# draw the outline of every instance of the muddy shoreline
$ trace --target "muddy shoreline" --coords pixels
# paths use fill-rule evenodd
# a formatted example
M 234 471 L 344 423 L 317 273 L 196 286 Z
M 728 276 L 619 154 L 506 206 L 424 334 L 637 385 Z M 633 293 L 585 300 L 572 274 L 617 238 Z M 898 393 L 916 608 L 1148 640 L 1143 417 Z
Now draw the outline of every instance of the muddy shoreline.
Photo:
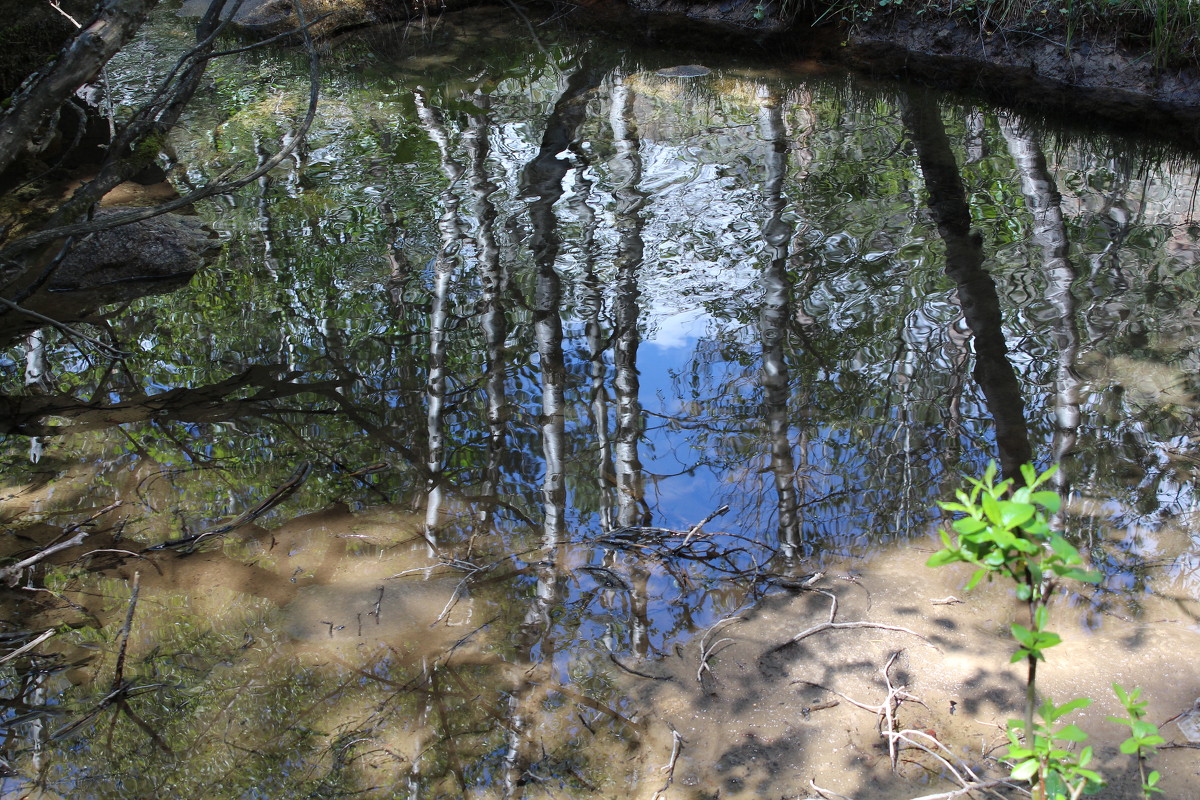
M 812 59 L 873 77 L 915 82 L 932 88 L 972 93 L 989 102 L 1075 125 L 1113 127 L 1120 133 L 1166 139 L 1189 148 L 1200 145 L 1200 70 L 1194 65 L 1157 68 L 1148 49 L 1139 49 L 1122 42 L 1118 31 L 1108 35 L 1075 35 L 1068 49 L 1066 33 L 984 32 L 961 21 L 924 16 L 900 9 L 852 26 L 816 23 L 819 13 L 789 22 L 770 17 L 754 20 L 754 3 L 691 3 L 686 0 L 632 1 L 629 6 L 610 2 L 580 10 L 588 16 L 604 15 L 608 26 L 623 20 L 627 26 L 640 28 L 647 39 L 682 42 L 699 47 L 719 41 L 724 49 L 751 48 L 792 58 Z
M 813 60 L 876 77 L 910 81 L 936 88 L 976 94 L 986 101 L 1077 125 L 1111 127 L 1121 133 L 1169 140 L 1190 149 L 1200 145 L 1200 71 L 1195 64 L 1158 68 L 1148 48 L 1132 46 L 1120 31 L 1099 34 L 1038 31 L 985 30 L 958 20 L 921 15 L 901 7 L 852 25 L 822 20 L 818 9 L 790 21 L 780 18 L 776 5 L 748 2 L 694 2 L 690 0 L 593 0 L 576 4 L 545 3 L 548 18 L 586 34 L 612 36 L 628 41 L 690 47 L 699 50 L 745 51 L 782 59 Z M 329 38 L 384 22 L 421 24 L 487 2 L 459 1 L 417 11 L 392 1 L 342 4 L 321 35 Z M 250 1 L 239 14 L 243 31 L 254 37 L 274 35 L 297 24 L 290 5 L 267 0 Z M 326 0 L 307 0 L 313 14 L 328 10 Z

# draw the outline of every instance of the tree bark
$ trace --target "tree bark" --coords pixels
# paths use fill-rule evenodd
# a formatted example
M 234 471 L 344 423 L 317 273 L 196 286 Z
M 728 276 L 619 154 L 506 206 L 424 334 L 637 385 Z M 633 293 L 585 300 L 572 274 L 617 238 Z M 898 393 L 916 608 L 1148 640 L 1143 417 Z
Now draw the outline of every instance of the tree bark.
M 26 90 L 15 96 L 8 112 L 0 118 L 0 174 L 6 172 L 27 149 L 34 136 L 53 112 L 62 106 L 80 86 L 93 80 L 111 57 L 130 40 L 144 22 L 150 10 L 157 4 L 157 0 L 105 0 L 95 18 L 81 29 L 50 69 L 34 80 Z

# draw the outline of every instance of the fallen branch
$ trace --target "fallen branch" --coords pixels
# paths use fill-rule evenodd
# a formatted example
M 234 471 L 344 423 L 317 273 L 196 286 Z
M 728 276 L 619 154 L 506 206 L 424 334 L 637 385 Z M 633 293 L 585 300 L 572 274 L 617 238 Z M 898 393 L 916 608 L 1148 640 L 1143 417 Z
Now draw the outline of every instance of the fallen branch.
M 0 664 L 16 658 L 32 649 L 53 636 L 56 632 L 53 628 L 44 632 L 34 639 L 0 659 Z
M 0 297 L 0 303 L 14 311 L 52 326 L 60 331 L 69 338 L 78 339 L 97 348 L 115 358 L 122 358 L 134 355 L 82 333 L 76 329 L 56 319 L 26 308 L 6 298 Z
M 287 499 L 305 482 L 312 470 L 312 463 L 306 461 L 301 464 L 289 479 L 264 500 L 241 514 L 228 523 L 196 534 L 167 541 L 148 548 L 142 552 L 152 552 L 178 548 L 184 553 L 194 552 L 197 546 L 205 539 L 225 534 L 251 523 L 269 510 Z
M 86 530 L 80 530 L 106 513 L 122 505 L 122 501 L 118 501 L 99 510 L 83 521 L 66 528 L 61 535 L 66 535 L 79 529 L 78 534 L 70 539 L 50 546 L 30 557 L 0 570 L 0 580 L 14 586 L 22 571 L 31 566 L 58 552 L 77 546 L 91 533 Z
M 840 800 L 851 800 L 851 798 L 820 787 L 816 784 L 814 779 L 810 779 L 810 786 L 823 798 L 837 798 Z
M 973 792 L 989 789 L 995 786 L 1010 786 L 1005 781 L 999 780 L 991 780 L 983 782 L 967 785 L 957 789 L 942 793 L 922 796 L 911 800 L 949 800 L 971 794 Z
M 660 770 L 666 774 L 666 782 L 653 796 L 652 800 L 663 800 L 667 790 L 673 782 L 676 763 L 681 752 L 684 739 L 673 726 L 668 723 L 672 732 L 672 751 L 668 763 Z
M 16 97 L 0 120 L 0 173 L 6 172 L 26 150 L 26 146 L 46 118 L 65 103 L 79 87 L 98 73 L 103 65 L 134 36 L 155 4 L 154 0 L 107 0 L 87 27 L 79 32 L 53 62 L 52 66 L 41 73 Z
M 888 693 L 881 708 L 881 724 L 880 732 L 884 734 L 888 741 L 889 757 L 892 770 L 895 773 L 897 766 L 897 752 L 894 734 L 896 730 L 896 713 L 902 700 L 902 689 L 894 688 L 891 682 L 889 672 L 892 665 L 902 651 L 897 651 L 891 656 L 882 670 L 882 673 Z M 886 734 L 883 730 L 886 722 Z
M 744 617 L 738 616 L 729 616 L 718 621 L 708 628 L 699 643 L 699 664 L 696 675 L 697 680 L 703 689 L 703 675 L 705 671 L 712 672 L 708 661 L 720 645 L 727 642 L 733 642 L 730 638 L 726 637 L 718 640 L 710 645 L 708 639 L 720 626 L 731 622 L 744 621 Z
M 680 550 L 686 547 L 693 537 L 700 533 L 704 526 L 713 519 L 723 515 L 729 511 L 729 505 L 722 505 L 696 524 L 688 531 L 681 544 L 672 551 Z
M 664 676 L 654 675 L 636 670 L 628 666 L 619 660 L 615 653 L 609 652 L 609 660 L 624 671 L 635 676 L 653 680 L 666 681 L 672 680 L 671 676 Z
M 893 741 L 899 740 L 925 752 L 937 760 L 959 783 L 961 788 L 950 792 L 924 796 L 912 800 L 937 800 L 962 796 L 975 791 L 984 791 L 1004 800 L 1003 796 L 992 790 L 993 786 L 1003 786 L 1020 791 L 1024 794 L 1030 794 L 1012 783 L 1002 780 L 983 780 L 967 765 L 960 760 L 957 768 L 947 759 L 928 746 L 911 737 L 915 736 L 924 737 L 953 758 L 953 754 L 939 741 L 927 732 L 909 729 L 885 734 Z
M 133 577 L 130 600 L 125 619 L 118 636 L 119 643 L 113 678 L 109 693 L 84 716 L 52 733 L 50 737 L 54 741 L 68 735 L 94 719 L 110 706 L 115 705 L 119 713 L 123 713 L 148 735 L 154 745 L 168 754 L 173 752 L 154 729 L 134 712 L 127 702 L 130 698 L 157 688 L 164 684 L 153 684 L 137 687 L 130 686 L 124 679 L 124 670 L 128 644 L 132 630 L 132 625 L 140 593 L 140 572 L 135 572 Z
M 115 692 L 123 685 L 123 674 L 128 642 L 131 633 L 133 620 L 140 592 L 140 572 L 135 572 L 132 583 L 131 596 L 125 620 L 119 635 L 120 641 L 111 691 Z
M 935 649 L 939 649 L 924 636 L 908 628 L 864 621 L 841 623 L 827 622 L 816 625 L 806 630 L 787 641 L 773 648 L 769 652 L 776 652 L 785 648 L 808 637 L 827 630 L 836 630 L 866 628 L 888 630 L 907 633 L 920 639 Z
M 777 652 L 808 637 L 827 630 L 833 630 L 867 628 L 887 630 L 907 633 L 920 639 L 936 650 L 941 651 L 924 636 L 910 629 L 903 627 L 865 621 L 845 622 L 834 622 L 838 609 L 838 601 L 836 595 L 826 590 L 805 586 L 804 590 L 820 593 L 830 598 L 831 604 L 828 621 L 813 626 L 805 630 L 788 640 L 767 651 L 769 653 Z

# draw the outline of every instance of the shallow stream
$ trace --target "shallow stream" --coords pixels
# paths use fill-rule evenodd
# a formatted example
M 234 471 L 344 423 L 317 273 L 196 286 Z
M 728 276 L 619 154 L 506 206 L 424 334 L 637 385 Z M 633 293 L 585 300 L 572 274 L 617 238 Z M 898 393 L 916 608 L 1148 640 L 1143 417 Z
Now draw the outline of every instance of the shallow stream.
M 811 784 L 862 800 L 951 790 L 941 767 L 914 756 L 893 776 L 872 714 L 797 682 L 805 679 L 879 704 L 888 654 L 904 647 L 905 680 L 928 705 L 904 707 L 967 761 L 995 770 L 996 730 L 1020 705 L 1019 675 L 1006 666 L 1011 599 L 1000 586 L 962 594 L 963 574 L 923 567 L 943 516 L 936 503 L 989 463 L 1054 465 L 1067 508 L 1057 520 L 1105 577 L 1099 587 L 1064 596 L 1058 620 L 1068 647 L 1045 679 L 1066 692 L 1101 697 L 1112 680 L 1144 685 L 1156 725 L 1200 695 L 1200 498 L 1200 283 L 1195 154 L 1073 129 L 913 87 L 871 83 L 813 62 L 635 48 L 579 37 L 501 9 L 446 17 L 424 29 L 375 28 L 341 40 L 325 58 L 319 116 L 302 149 L 260 181 L 195 209 L 223 241 L 219 258 L 182 289 L 106 307 L 100 324 L 130 356 L 115 360 L 51 331 L 10 345 L 0 364 L 5 393 L 74 398 L 3 438 L 0 510 L 14 560 L 86 528 L 88 536 L 56 565 L 22 573 L 0 603 L 7 652 L 50 630 L 46 642 L 0 665 L 3 798 L 592 797 L 699 798 L 820 796 Z M 308 90 L 303 56 L 265 48 L 218 62 L 173 143 L 180 190 L 269 159 L 303 114 Z M 121 100 L 137 99 L 186 40 L 166 17 L 113 70 Z M 906 625 L 928 641 L 875 630 L 829 633 L 841 643 L 772 649 L 828 614 L 813 586 L 844 597 L 843 617 Z M 1163 755 L 1174 798 L 1197 784 L 1195 750 Z M 1131 765 L 1108 750 L 1115 785 Z M 188 545 L 146 548 L 211 531 Z

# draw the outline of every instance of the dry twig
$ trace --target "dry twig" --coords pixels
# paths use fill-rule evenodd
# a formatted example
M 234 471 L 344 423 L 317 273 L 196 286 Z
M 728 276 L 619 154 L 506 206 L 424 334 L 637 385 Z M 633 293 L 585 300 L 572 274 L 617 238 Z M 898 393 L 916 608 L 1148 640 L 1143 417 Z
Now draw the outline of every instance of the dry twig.
M 682 746 L 685 741 L 676 729 L 668 723 L 672 733 L 672 751 L 668 763 L 660 770 L 666 774 L 666 782 L 653 796 L 652 800 L 663 800 L 667 790 L 673 782 L 675 767 L 679 756 L 682 750 Z
M 987 792 L 1003 800 L 1003 796 L 994 791 L 991 787 L 1000 785 L 1020 791 L 1025 794 L 1029 794 L 1012 783 L 1001 780 L 983 780 L 966 764 L 959 759 L 957 767 L 935 750 L 940 749 L 953 759 L 953 754 L 939 741 L 928 732 L 908 729 L 900 731 L 895 731 L 884 734 L 892 741 L 902 741 L 927 753 L 939 762 L 960 784 L 960 789 L 945 793 L 924 796 L 913 800 L 938 800 L 962 796 L 975 791 Z M 932 743 L 932 747 L 914 739 L 913 736 L 922 737 Z
M 14 586 L 23 570 L 43 560 L 53 554 L 76 546 L 82 543 L 91 531 L 81 530 L 103 515 L 122 505 L 122 501 L 117 501 L 97 511 L 83 521 L 64 529 L 61 535 L 65 536 L 76 531 L 80 531 L 77 535 L 67 540 L 47 547 L 30 557 L 0 570 L 0 580 Z
M 831 791 L 818 786 L 813 779 L 810 779 L 810 786 L 823 798 L 838 798 L 838 800 L 850 800 L 852 799 L 845 796 Z
M 808 637 L 827 630 L 833 630 L 865 628 L 888 630 L 907 633 L 920 639 L 935 649 L 939 649 L 924 636 L 908 628 L 864 621 L 846 622 L 839 623 L 834 621 L 838 610 L 838 602 L 836 596 L 830 591 L 808 587 L 806 590 L 820 593 L 830 598 L 831 602 L 829 620 L 806 629 L 789 640 L 770 649 L 768 653 L 777 652 Z
M 705 671 L 712 672 L 708 661 L 715 653 L 716 649 L 724 643 L 731 643 L 732 639 L 727 637 L 719 639 L 710 645 L 707 639 L 721 626 L 730 622 L 744 621 L 744 617 L 738 616 L 729 616 L 718 621 L 708 628 L 699 643 L 699 664 L 696 675 L 698 683 L 703 687 L 703 676 Z
M 44 632 L 34 639 L 0 659 L 0 664 L 16 658 L 32 649 L 53 636 L 56 632 L 53 628 Z

